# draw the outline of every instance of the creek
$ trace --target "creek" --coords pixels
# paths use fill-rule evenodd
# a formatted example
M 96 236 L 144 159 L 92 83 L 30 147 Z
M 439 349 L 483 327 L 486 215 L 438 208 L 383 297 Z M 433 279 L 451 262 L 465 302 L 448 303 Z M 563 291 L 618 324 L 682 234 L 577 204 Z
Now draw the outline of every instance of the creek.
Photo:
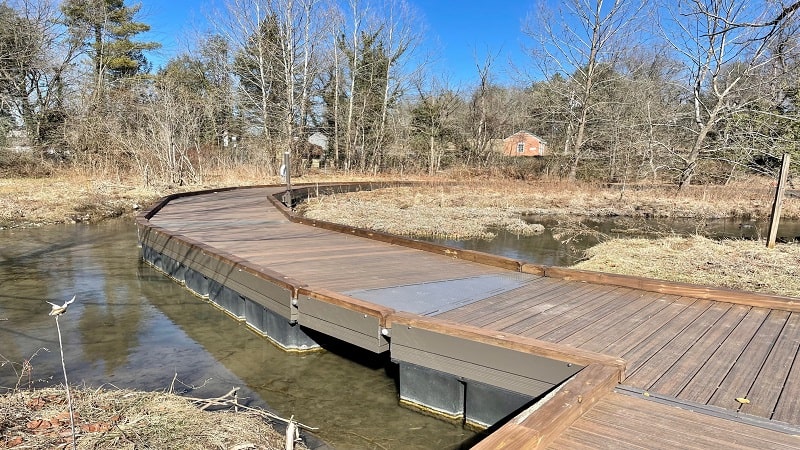
M 56 385 L 63 383 L 55 323 L 46 300 L 59 304 L 75 295 L 77 299 L 60 321 L 70 384 L 166 391 L 176 377 L 175 390 L 193 397 L 212 398 L 239 386 L 245 401 L 319 429 L 315 435 L 339 449 L 385 448 L 390 449 L 453 449 L 467 447 L 476 439 L 475 434 L 458 426 L 400 407 L 392 363 L 347 347 L 330 346 L 327 351 L 307 354 L 287 354 L 141 261 L 134 224 L 129 220 L 116 220 L 97 225 L 61 225 L 38 228 L 0 230 L 0 393 L 8 388 Z M 582 250 L 596 243 L 597 235 L 638 234 L 671 230 L 750 238 L 765 234 L 762 224 L 717 221 L 701 225 L 688 221 L 684 223 L 613 221 L 585 221 L 567 245 L 554 237 L 548 218 L 532 217 L 528 220 L 547 225 L 547 232 L 532 238 L 522 238 L 502 232 L 492 241 L 439 242 L 549 265 L 568 265 L 581 257 Z M 780 235 L 789 238 L 800 235 L 800 222 L 783 223 Z M 20 363 L 29 360 L 32 370 L 23 377 L 18 376 Z

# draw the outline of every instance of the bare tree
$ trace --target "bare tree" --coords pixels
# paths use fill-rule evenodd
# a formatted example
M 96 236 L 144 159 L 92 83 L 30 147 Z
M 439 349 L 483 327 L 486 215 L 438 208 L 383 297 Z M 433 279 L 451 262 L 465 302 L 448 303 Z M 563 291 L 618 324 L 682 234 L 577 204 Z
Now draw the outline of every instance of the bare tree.
M 13 123 L 20 122 L 26 128 L 29 139 L 34 145 L 58 143 L 63 135 L 62 127 L 65 119 L 68 75 L 70 66 L 76 55 L 76 47 L 65 37 L 64 30 L 60 25 L 61 15 L 56 4 L 48 1 L 18 0 L 0 4 L 0 115 Z
M 539 2 L 539 10 L 524 23 L 523 31 L 534 41 L 530 51 L 542 74 L 549 78 L 559 73 L 570 78 L 570 83 L 563 84 L 569 91 L 559 93 L 566 99 L 568 118 L 564 143 L 564 155 L 569 158 L 568 167 L 568 178 L 573 181 L 590 139 L 588 125 L 594 111 L 602 101 L 595 94 L 607 69 L 613 66 L 614 57 L 625 44 L 627 39 L 635 29 L 636 20 L 645 3 L 629 0 L 569 0 L 551 8 L 547 2 Z
M 227 40 L 232 52 L 236 54 L 234 70 L 239 79 L 239 93 L 242 99 L 241 107 L 250 112 L 251 126 L 261 127 L 266 153 L 273 155 L 267 161 L 276 162 L 275 156 L 285 151 L 291 151 L 296 139 L 303 139 L 311 108 L 312 88 L 319 71 L 317 52 L 326 25 L 321 0 L 262 0 L 258 1 L 228 0 L 224 13 L 219 13 L 213 22 L 217 24 L 217 32 Z
M 758 84 L 771 84 L 770 76 L 765 77 L 764 68 L 770 65 L 774 57 L 770 51 L 778 34 L 774 32 L 798 7 L 794 6 L 786 8 L 781 7 L 779 13 L 772 11 L 761 2 L 745 2 L 734 0 L 685 0 L 678 2 L 668 2 L 663 5 L 661 14 L 663 34 L 684 66 L 692 104 L 692 129 L 694 137 L 686 153 L 680 156 L 683 162 L 679 179 L 679 186 L 683 187 L 690 184 L 701 158 L 714 153 L 717 149 L 709 143 L 709 136 L 718 129 L 718 125 L 727 117 L 744 110 L 749 102 L 746 95 L 742 95 L 742 89 L 758 89 Z
M 434 76 L 429 78 L 426 86 L 419 82 L 415 86 L 419 98 L 411 111 L 411 127 L 426 143 L 428 154 L 428 175 L 434 175 L 441 167 L 442 160 L 446 148 L 458 141 L 458 133 L 455 118 L 456 111 L 462 106 L 463 102 L 458 93 L 451 89 L 446 81 L 441 80 Z

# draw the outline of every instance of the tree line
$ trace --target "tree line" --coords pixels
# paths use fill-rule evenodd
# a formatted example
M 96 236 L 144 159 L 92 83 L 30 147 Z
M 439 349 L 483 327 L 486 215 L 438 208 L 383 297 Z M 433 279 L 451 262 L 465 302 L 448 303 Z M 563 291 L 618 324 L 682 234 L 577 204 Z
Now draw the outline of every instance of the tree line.
M 30 148 L 43 157 L 108 173 L 135 173 L 145 182 L 194 183 L 211 167 L 257 166 L 270 175 L 278 172 L 284 152 L 291 153 L 295 171 L 307 170 L 313 159 L 335 170 L 362 173 L 433 173 L 453 167 L 482 170 L 499 168 L 520 177 L 550 176 L 606 182 L 709 183 L 724 183 L 744 173 L 773 173 L 785 152 L 800 157 L 798 2 L 731 0 L 567 0 L 560 2 L 531 1 L 531 14 L 522 21 L 526 58 L 505 63 L 492 53 L 475 62 L 474 84 L 456 87 L 434 69 L 423 50 L 425 33 L 411 4 L 403 0 L 229 0 L 208 22 L 215 25 L 199 35 L 189 50 L 173 56 L 155 71 L 147 55 L 160 45 L 140 38 L 151 27 L 140 20 L 141 5 L 112 0 L 2 0 L 0 10 L 0 165 L 9 164 L 15 151 L 13 137 L 23 130 Z M 522 163 L 497 152 L 498 142 L 519 130 L 527 130 L 546 140 L 551 156 Z M 514 72 L 514 82 L 496 82 L 500 68 Z M 314 133 L 325 141 L 308 141 Z

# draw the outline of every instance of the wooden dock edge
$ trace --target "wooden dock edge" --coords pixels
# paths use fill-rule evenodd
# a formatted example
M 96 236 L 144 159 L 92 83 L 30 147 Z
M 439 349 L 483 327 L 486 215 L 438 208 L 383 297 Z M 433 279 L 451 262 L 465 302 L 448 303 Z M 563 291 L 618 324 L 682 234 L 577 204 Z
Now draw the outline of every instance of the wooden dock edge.
M 509 421 L 474 446 L 473 450 L 518 449 L 523 448 L 528 449 L 545 448 L 603 397 L 612 392 L 621 377 L 620 368 L 615 366 L 595 363 L 587 366 L 555 391 L 552 397 L 539 404 L 534 405 Z
M 521 271 L 522 262 L 513 259 L 470 250 L 466 250 L 405 237 L 368 229 L 353 227 L 326 221 L 307 219 L 298 215 L 281 201 L 282 193 L 276 193 L 268 197 L 269 201 L 292 222 L 337 232 L 366 238 L 414 249 L 443 255 L 454 258 L 518 272 Z
M 523 266 L 523 271 L 531 273 L 538 268 L 542 270 L 546 277 L 557 278 L 567 280 L 623 287 L 652 292 L 751 306 L 793 312 L 800 312 L 800 299 L 775 295 L 741 291 L 736 290 L 660 280 L 628 275 L 613 274 L 560 267 L 545 267 L 527 264 Z
M 568 346 L 516 335 L 504 333 L 432 317 L 426 317 L 404 312 L 397 312 L 387 318 L 387 328 L 391 329 L 398 326 L 417 328 L 436 333 L 443 334 L 469 341 L 481 343 L 491 346 L 511 350 L 519 353 L 537 356 L 583 366 L 595 364 L 614 367 L 618 375 L 617 382 L 621 382 L 625 379 L 626 361 L 620 358 Z
M 297 215 L 293 210 L 280 201 L 283 191 L 269 196 L 269 201 L 292 222 L 380 241 L 469 261 L 513 271 L 555 278 L 631 288 L 651 292 L 674 295 L 795 312 L 800 312 L 800 299 L 775 295 L 741 291 L 684 283 L 667 281 L 634 276 L 604 273 L 561 267 L 545 266 L 471 250 L 466 250 L 398 236 L 372 230 L 352 227 L 325 221 L 306 219 Z M 298 198 L 303 198 L 302 189 L 311 190 L 315 186 L 304 186 L 297 191 Z M 371 188 L 366 184 L 354 183 L 365 189 Z M 392 186 L 390 182 L 380 186 Z M 330 188 L 334 184 L 324 185 Z

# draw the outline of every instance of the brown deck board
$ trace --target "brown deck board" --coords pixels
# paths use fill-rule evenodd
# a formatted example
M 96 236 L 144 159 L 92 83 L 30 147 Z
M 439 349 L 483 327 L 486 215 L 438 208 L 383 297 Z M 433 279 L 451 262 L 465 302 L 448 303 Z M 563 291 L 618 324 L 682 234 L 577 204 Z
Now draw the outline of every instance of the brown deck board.
M 455 320 L 463 323 L 476 325 L 487 318 L 502 317 L 520 312 L 524 313 L 529 309 L 544 301 L 542 298 L 565 285 L 560 281 L 542 277 L 535 282 L 535 286 L 530 285 L 494 296 L 486 299 L 440 315 L 436 317 L 448 320 Z
M 800 447 L 800 437 L 722 418 L 706 415 L 640 398 L 613 392 L 604 397 L 589 411 L 580 418 L 564 433 L 548 447 L 552 449 L 572 448 L 571 444 L 576 441 L 580 446 L 601 449 L 627 448 L 668 449 L 708 449 L 715 448 L 738 449 L 791 449 Z
M 715 352 L 680 393 L 677 397 L 693 402 L 707 404 L 722 381 L 736 362 L 744 349 L 744 344 L 750 341 L 768 314 L 768 310 L 761 308 L 753 308 L 748 313 L 734 329 L 728 339 L 721 343 Z M 727 407 L 739 407 L 734 398 L 729 398 Z M 738 305 L 737 309 L 743 307 Z
M 581 348 L 592 351 L 601 352 L 614 343 L 619 342 L 633 334 L 633 333 L 655 317 L 659 317 L 665 314 L 664 311 L 667 310 L 666 316 L 672 317 L 668 310 L 680 297 L 672 295 L 662 295 L 637 314 L 632 314 L 623 318 L 617 323 L 613 327 L 605 329 L 601 335 L 594 335 L 580 344 Z
M 623 354 L 623 358 L 628 362 L 628 378 L 626 382 L 660 351 L 669 345 L 676 345 L 684 349 L 698 333 L 693 325 L 699 322 L 714 323 L 724 312 L 723 308 L 709 301 L 698 301 L 688 308 L 657 329 L 657 331 L 649 336 L 633 348 Z M 681 338 L 686 342 L 672 343 Z
M 764 368 L 760 371 L 748 394 L 751 403 L 741 406 L 741 412 L 758 416 L 771 418 L 785 385 L 788 374 L 797 358 L 800 341 L 797 337 L 800 330 L 800 316 L 796 313 L 791 313 L 764 364 Z
M 485 314 L 500 310 L 508 311 L 512 309 L 516 311 L 520 309 L 524 311 L 526 306 L 534 303 L 527 303 L 537 301 L 538 296 L 537 292 L 545 292 L 549 289 L 553 289 L 560 284 L 554 280 L 543 277 L 535 279 L 523 289 L 517 289 L 489 297 L 480 302 L 471 303 L 456 309 L 442 313 L 436 316 L 441 319 L 455 321 L 462 323 L 466 323 Z
M 569 303 L 565 303 L 547 311 L 547 314 L 543 314 L 519 322 L 501 331 L 537 338 L 566 324 L 573 323 L 591 315 L 595 310 L 615 301 L 628 290 L 611 287 L 605 287 L 597 291 L 593 295 L 575 299 Z
M 597 351 L 607 354 L 621 355 L 626 354 L 634 348 L 647 340 L 652 340 L 653 334 L 658 332 L 665 324 L 669 324 L 695 302 L 693 299 L 688 301 L 684 298 L 679 298 L 657 313 L 647 318 L 640 324 L 630 329 L 621 337 L 614 341 L 610 341 L 603 347 Z
M 584 348 L 584 344 L 592 339 L 605 340 L 612 338 L 606 333 L 614 333 L 614 329 L 620 330 L 625 328 L 624 323 L 633 316 L 645 317 L 656 312 L 664 307 L 664 302 L 660 302 L 664 295 L 656 293 L 648 293 L 636 299 L 623 304 L 604 315 L 595 314 L 596 320 L 567 334 L 566 329 L 562 328 L 563 333 L 557 336 L 557 341 L 569 345 Z M 547 340 L 554 339 L 553 334 L 542 337 Z
M 707 404 L 723 407 L 730 407 L 730 400 L 739 397 L 747 397 L 759 373 L 764 369 L 774 374 L 771 367 L 765 367 L 765 363 L 781 332 L 784 328 L 790 312 L 772 310 L 767 318 L 763 323 L 735 363 L 733 367 Z
M 792 365 L 784 384 L 784 389 L 781 394 L 773 415 L 773 419 L 794 424 L 800 423 L 800 359 L 796 353 L 792 361 Z
M 530 317 L 547 311 L 562 302 L 568 302 L 570 298 L 580 293 L 587 293 L 592 290 L 590 286 L 581 286 L 577 288 L 559 280 L 559 283 L 553 286 L 553 288 L 535 292 L 535 297 L 531 297 L 525 302 L 520 302 L 516 303 L 514 308 L 505 308 L 485 313 L 467 322 L 468 324 L 501 330 L 508 323 L 513 324 L 525 317 Z
M 562 344 L 627 360 L 626 384 L 685 401 L 705 403 L 800 426 L 800 314 L 785 311 L 725 303 L 668 291 L 671 295 L 644 291 L 636 281 L 625 284 L 601 284 L 602 274 L 582 280 L 531 275 L 527 284 L 436 316 L 449 321 Z M 505 269 L 453 258 L 446 254 L 419 250 L 345 233 L 292 222 L 268 202 L 267 195 L 280 188 L 263 188 L 219 192 L 215 194 L 175 198 L 151 219 L 152 224 L 206 245 L 210 250 L 232 255 L 307 284 L 339 293 L 488 275 L 509 273 Z M 670 439 L 654 442 L 651 434 L 632 436 L 629 424 L 610 425 L 597 418 L 585 421 L 583 431 L 568 430 L 562 443 L 589 448 L 614 442 L 617 447 L 659 447 L 664 442 L 681 447 Z M 650 413 L 651 406 L 628 405 L 628 400 L 615 400 L 620 408 L 632 407 L 631 424 Z M 690 430 L 672 430 L 667 427 L 659 431 L 691 439 Z M 745 405 L 731 404 L 730 399 L 746 394 L 752 403 Z M 725 440 L 702 437 L 697 441 L 715 445 Z M 700 424 L 713 423 L 704 415 L 695 415 Z M 620 412 L 602 410 L 620 420 Z M 656 417 L 672 417 L 661 410 Z M 689 291 L 700 296 L 702 288 Z M 657 280 L 646 286 L 662 286 Z
M 670 396 L 677 396 L 692 380 L 695 376 L 740 323 L 747 313 L 747 309 L 743 307 L 733 307 L 716 323 L 711 327 L 686 350 L 677 360 L 660 375 L 650 375 L 649 382 L 643 380 L 650 374 L 642 373 L 642 381 L 638 383 L 632 379 L 631 383 L 639 384 L 642 388 Z M 656 364 L 651 364 L 651 373 L 657 370 Z M 705 381 L 713 381 L 711 378 Z

